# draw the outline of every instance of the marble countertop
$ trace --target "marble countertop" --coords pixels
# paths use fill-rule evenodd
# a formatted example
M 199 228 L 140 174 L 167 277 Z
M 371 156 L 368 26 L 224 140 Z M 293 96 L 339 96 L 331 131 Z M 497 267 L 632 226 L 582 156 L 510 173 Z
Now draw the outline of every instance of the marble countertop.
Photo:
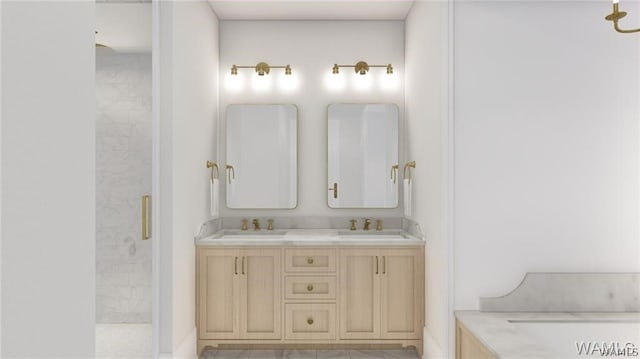
M 527 358 L 558 358 L 551 348 L 546 347 L 535 338 L 518 326 L 516 322 L 595 322 L 606 321 L 617 322 L 640 321 L 640 312 L 582 313 L 556 312 L 490 312 L 468 311 L 455 311 L 455 317 L 461 323 L 488 349 L 498 358 L 504 359 Z
M 277 230 L 271 231 L 265 230 L 257 231 L 223 230 L 195 241 L 196 246 L 315 246 L 424 246 L 425 241 L 400 230 L 366 231 L 359 230 L 355 231 L 328 229 L 293 229 L 289 230 Z

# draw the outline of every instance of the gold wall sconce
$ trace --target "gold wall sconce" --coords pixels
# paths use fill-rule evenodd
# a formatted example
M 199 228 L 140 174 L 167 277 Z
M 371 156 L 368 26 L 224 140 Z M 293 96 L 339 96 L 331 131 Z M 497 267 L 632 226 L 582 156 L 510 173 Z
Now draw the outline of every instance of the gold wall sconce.
M 226 165 L 228 183 L 231 184 L 232 180 L 235 179 L 235 171 L 234 167 L 230 165 Z
M 238 75 L 238 69 L 246 68 L 251 69 L 255 69 L 255 72 L 260 76 L 268 75 L 271 69 L 278 68 L 283 68 L 285 71 L 285 75 L 291 75 L 292 73 L 291 67 L 289 64 L 280 66 L 271 66 L 265 62 L 261 62 L 254 66 L 232 65 L 231 70 L 231 75 Z
M 415 168 L 416 166 L 416 162 L 414 161 L 409 161 L 411 162 L 407 162 L 404 166 L 404 178 L 411 182 L 411 168 Z M 407 169 L 408 171 L 408 176 L 407 173 Z
M 394 184 L 396 183 L 397 179 L 397 174 L 399 167 L 399 165 L 393 165 L 391 168 L 391 172 L 390 179 L 392 179 Z
M 640 32 L 640 28 L 634 29 L 620 29 L 618 25 L 618 21 L 626 16 L 628 12 L 619 11 L 619 0 L 613 0 L 613 12 L 605 17 L 605 20 L 612 21 L 614 25 L 614 29 L 618 32 L 623 33 L 631 33 Z
M 211 181 L 213 182 L 214 179 L 218 179 L 219 177 L 219 170 L 218 166 L 215 162 L 207 161 L 206 163 L 206 167 L 211 169 Z
M 334 64 L 332 71 L 333 74 L 339 74 L 339 67 L 350 67 L 354 68 L 355 73 L 362 75 L 364 75 L 372 68 L 378 67 L 382 68 L 386 68 L 386 74 L 393 74 L 393 68 L 392 64 L 382 65 L 370 65 L 364 61 L 360 61 L 354 65 L 342 65 Z

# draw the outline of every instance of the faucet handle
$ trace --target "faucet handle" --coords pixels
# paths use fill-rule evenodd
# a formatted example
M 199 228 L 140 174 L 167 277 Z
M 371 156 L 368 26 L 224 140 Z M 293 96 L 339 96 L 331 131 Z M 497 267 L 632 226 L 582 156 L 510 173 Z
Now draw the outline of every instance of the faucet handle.
M 369 218 L 365 218 L 364 221 L 364 223 L 363 230 L 368 231 L 369 229 L 369 225 L 370 227 L 371 222 Z
M 267 221 L 268 223 L 267 230 L 273 230 L 273 226 L 274 220 L 272 219 L 268 219 Z
M 377 231 L 381 231 L 383 229 L 382 226 L 382 219 L 377 219 L 376 222 L 376 229 Z
M 260 227 L 259 219 L 254 219 L 253 218 L 252 223 L 254 226 L 254 230 L 258 231 L 258 230 L 262 229 Z
M 242 219 L 241 222 L 242 224 L 241 229 L 242 231 L 246 231 L 248 228 L 248 220 L 246 219 Z
M 355 231 L 357 229 L 356 226 L 357 221 L 356 219 L 352 219 L 350 220 L 351 224 L 350 230 Z

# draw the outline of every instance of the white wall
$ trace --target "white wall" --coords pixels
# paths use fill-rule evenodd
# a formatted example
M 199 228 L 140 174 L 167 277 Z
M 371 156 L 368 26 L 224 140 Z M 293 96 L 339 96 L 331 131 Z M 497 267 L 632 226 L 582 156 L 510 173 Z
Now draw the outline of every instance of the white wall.
M 160 140 L 160 215 L 161 225 L 159 238 L 162 264 L 161 270 L 160 321 L 160 354 L 175 357 L 195 357 L 195 253 L 194 238 L 201 224 L 209 220 L 208 206 L 210 172 L 205 165 L 207 160 L 216 159 L 218 76 L 218 20 L 206 1 L 189 1 L 185 2 L 161 2 L 160 7 Z
M 225 165 L 225 109 L 228 104 L 257 103 L 274 103 L 295 104 L 298 108 L 298 204 L 297 209 L 277 211 L 280 216 L 401 216 L 401 205 L 396 209 L 364 210 L 330 209 L 327 205 L 327 106 L 332 103 L 396 103 L 400 109 L 400 123 L 403 124 L 404 92 L 404 25 L 402 21 L 222 21 L 220 33 L 220 71 L 221 75 L 220 92 L 220 149 L 219 162 Z M 326 87 L 325 80 L 331 73 L 333 63 L 354 64 L 361 60 L 374 64 L 393 64 L 398 86 L 392 90 L 379 88 L 380 78 L 386 76 L 385 68 L 373 68 L 367 76 L 373 80 L 372 87 L 366 90 L 355 90 L 349 82 L 343 90 L 332 90 Z M 296 89 L 288 91 L 278 88 L 283 75 L 283 69 L 274 69 L 265 80 L 272 84 L 272 91 L 254 91 L 250 81 L 258 77 L 252 69 L 240 69 L 238 77 L 232 80 L 244 80 L 244 88 L 240 90 L 229 87 L 230 69 L 233 64 L 254 66 L 261 60 L 273 65 L 291 64 L 293 74 L 291 80 L 299 82 Z M 248 216 L 273 215 L 273 210 L 232 210 L 227 208 L 224 199 L 221 205 L 221 216 Z M 355 76 L 352 68 L 342 68 L 341 73 L 350 78 Z M 225 186 L 221 186 L 221 198 L 225 198 Z M 403 163 L 404 154 L 401 150 L 399 160 Z
M 448 295 L 446 288 L 445 271 L 447 267 L 447 241 L 444 222 L 446 218 L 445 202 L 442 196 L 446 188 L 445 180 L 446 150 L 442 147 L 448 143 L 442 130 L 446 130 L 446 107 L 447 41 L 446 2 L 417 1 L 413 6 L 406 20 L 405 38 L 406 93 L 405 102 L 407 158 L 417 161 L 413 173 L 413 188 L 412 219 L 421 225 L 427 243 L 425 253 L 426 276 L 425 291 L 425 305 L 426 329 L 433 340 L 425 340 L 425 353 L 430 357 L 444 357 L 442 350 L 447 348 L 446 341 L 447 305 Z
M 3 1 L 1 22 L 2 69 L 2 220 L 2 357 L 18 358 L 39 357 L 85 358 L 94 357 L 95 293 L 95 102 L 94 5 L 93 1 L 21 2 Z
M 638 238 L 638 145 L 640 36 L 616 33 L 603 17 L 612 10 L 609 2 L 456 2 L 455 9 L 455 241 L 456 248 L 455 309 L 477 309 L 479 296 L 501 296 L 515 287 L 527 271 L 584 271 L 607 272 L 640 270 L 640 242 Z M 624 23 L 638 26 L 639 3 L 627 3 L 627 8 L 636 15 Z

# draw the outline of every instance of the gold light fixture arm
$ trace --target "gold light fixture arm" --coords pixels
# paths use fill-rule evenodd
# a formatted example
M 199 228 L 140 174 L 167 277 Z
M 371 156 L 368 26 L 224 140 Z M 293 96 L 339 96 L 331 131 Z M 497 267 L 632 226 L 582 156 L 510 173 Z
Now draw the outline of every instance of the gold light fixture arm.
M 270 65 L 265 62 L 260 62 L 254 66 L 241 65 L 237 65 L 233 64 L 231 68 L 231 75 L 238 75 L 238 69 L 254 69 L 256 73 L 260 76 L 268 75 L 271 69 L 277 68 L 278 69 L 285 69 L 285 75 L 292 75 L 292 70 L 290 64 L 284 65 L 278 65 L 274 66 Z
M 356 74 L 364 75 L 369 72 L 370 68 L 386 68 L 386 74 L 393 74 L 393 68 L 392 64 L 380 65 L 371 65 L 364 61 L 360 61 L 353 65 L 348 65 L 334 64 L 332 68 L 332 74 L 339 74 L 339 67 L 346 67 L 353 68 Z
M 611 21 L 614 23 L 614 28 L 617 32 L 622 33 L 631 33 L 640 32 L 640 28 L 636 29 L 621 29 L 618 24 L 618 21 L 623 18 L 627 15 L 627 13 L 623 11 L 619 11 L 619 5 L 616 1 L 613 4 L 613 12 L 605 17 L 606 20 Z

